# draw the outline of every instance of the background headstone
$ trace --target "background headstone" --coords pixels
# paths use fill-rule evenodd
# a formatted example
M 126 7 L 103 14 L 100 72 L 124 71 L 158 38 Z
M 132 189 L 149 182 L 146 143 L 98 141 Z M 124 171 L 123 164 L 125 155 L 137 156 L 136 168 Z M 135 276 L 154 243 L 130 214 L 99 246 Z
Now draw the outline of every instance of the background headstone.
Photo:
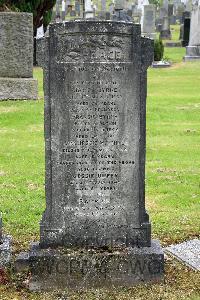
M 66 9 L 66 4 L 65 0 L 62 0 L 62 20 L 64 21 L 65 20 L 66 12 L 65 7 Z
M 155 19 L 156 9 L 155 5 L 151 4 L 144 6 L 144 13 L 142 31 L 143 35 L 145 35 L 147 37 L 155 39 L 156 35 L 155 30 Z
M 33 19 L 32 14 L 25 13 L 11 12 L 0 12 L 0 59 L 1 63 L 0 72 L 0 99 L 37 99 L 37 80 L 33 79 Z
M 76 0 L 75 3 L 75 7 L 76 15 L 79 16 L 80 16 L 81 12 L 81 10 L 80 1 Z
M 9 264 L 11 257 L 11 236 L 3 235 L 3 230 L 2 217 L 0 212 L 0 268 L 4 268 L 5 267 Z
M 84 18 L 88 19 L 90 18 L 94 18 L 95 13 L 94 15 L 94 13 L 93 4 L 91 0 L 85 0 L 84 3 L 85 8 L 84 13 Z
M 190 30 L 189 44 L 186 48 L 186 53 L 185 60 L 189 60 L 200 59 L 200 2 L 199 5 L 195 5 L 191 13 Z
M 184 21 L 183 27 L 183 31 L 182 46 L 184 47 L 188 46 L 189 42 L 190 28 L 190 18 L 185 18 Z
M 163 39 L 165 39 L 170 40 L 171 38 L 171 33 L 170 28 L 169 17 L 167 16 L 163 18 L 163 22 L 162 27 L 160 34 L 160 38 Z
M 56 3 L 56 18 L 61 18 L 61 12 L 60 14 L 61 6 L 61 1 L 63 0 L 57 0 Z
M 145 155 L 147 69 L 153 59 L 153 41 L 141 37 L 140 25 L 122 22 L 104 22 L 92 20 L 61 23 L 50 25 L 49 36 L 46 41 L 44 70 L 45 78 L 45 126 L 46 160 L 46 209 L 41 222 L 40 245 L 34 245 L 29 252 L 29 260 L 32 276 L 29 288 L 36 289 L 78 288 L 89 286 L 131 285 L 138 282 L 160 280 L 163 273 L 163 253 L 158 242 L 152 241 L 149 218 L 145 208 Z M 111 252 L 101 251 L 109 248 Z

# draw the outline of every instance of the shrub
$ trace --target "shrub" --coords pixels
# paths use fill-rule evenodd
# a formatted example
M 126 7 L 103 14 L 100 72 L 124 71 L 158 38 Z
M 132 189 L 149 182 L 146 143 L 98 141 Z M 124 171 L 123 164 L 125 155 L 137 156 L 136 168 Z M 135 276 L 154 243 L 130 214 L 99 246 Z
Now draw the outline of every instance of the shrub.
M 163 43 L 161 39 L 157 39 L 155 40 L 154 41 L 154 61 L 161 61 L 163 57 L 164 51 L 164 47 Z

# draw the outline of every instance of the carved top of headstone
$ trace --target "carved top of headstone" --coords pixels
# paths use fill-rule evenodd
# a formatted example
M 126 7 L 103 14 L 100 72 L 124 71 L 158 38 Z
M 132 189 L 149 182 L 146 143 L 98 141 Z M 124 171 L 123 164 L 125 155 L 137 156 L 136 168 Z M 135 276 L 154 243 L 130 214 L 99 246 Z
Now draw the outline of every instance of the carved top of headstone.
M 33 19 L 32 14 L 27 13 L 9 12 L 0 12 L 0 59 L 1 63 L 0 72 L 0 77 L 27 78 L 32 77 L 33 61 Z
M 145 209 L 144 198 L 145 128 L 146 71 L 153 59 L 153 41 L 141 37 L 140 25 L 127 22 L 95 21 L 75 21 L 50 25 L 49 36 L 46 42 L 45 91 L 45 131 L 46 153 L 46 209 L 41 224 L 41 246 L 46 247 L 50 245 L 64 245 L 68 247 L 78 246 L 82 247 L 87 246 L 101 247 L 108 246 L 150 246 L 150 226 Z

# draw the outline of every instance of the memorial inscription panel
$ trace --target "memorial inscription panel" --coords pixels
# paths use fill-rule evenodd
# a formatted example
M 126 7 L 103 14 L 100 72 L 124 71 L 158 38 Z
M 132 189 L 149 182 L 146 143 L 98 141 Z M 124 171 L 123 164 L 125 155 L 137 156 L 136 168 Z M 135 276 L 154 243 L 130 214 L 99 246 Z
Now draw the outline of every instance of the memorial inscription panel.
M 140 29 L 138 25 L 126 24 L 102 22 L 96 26 L 94 22 L 84 22 L 88 25 L 78 23 L 73 29 L 69 23 L 59 24 L 50 27 L 50 37 L 48 43 L 48 49 L 50 56 L 45 68 L 46 72 L 45 90 L 46 100 L 46 126 L 45 130 L 46 148 L 46 189 L 47 207 L 41 225 L 41 246 L 47 246 L 53 244 L 71 246 L 93 246 L 97 247 L 110 246 L 134 245 L 138 243 L 148 244 L 150 236 L 141 219 L 140 178 L 140 131 L 141 107 L 140 79 L 142 66 Z

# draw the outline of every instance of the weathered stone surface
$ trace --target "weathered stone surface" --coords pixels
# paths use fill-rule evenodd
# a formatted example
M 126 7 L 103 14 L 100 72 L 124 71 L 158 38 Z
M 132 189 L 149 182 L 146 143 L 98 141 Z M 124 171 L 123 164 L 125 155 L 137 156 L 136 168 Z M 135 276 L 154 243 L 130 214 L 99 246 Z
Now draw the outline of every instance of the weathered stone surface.
M 173 245 L 166 247 L 164 251 L 174 256 L 179 260 L 187 265 L 193 269 L 196 270 L 200 271 L 200 240 L 196 239 L 192 240 L 191 240 L 175 245 Z
M 131 23 L 111 22 L 91 22 L 69 22 L 64 24 L 58 24 L 50 26 L 49 48 L 45 52 L 50 54 L 49 64 L 45 70 L 46 76 L 45 91 L 46 99 L 45 126 L 46 154 L 46 193 L 47 207 L 41 225 L 41 245 L 45 247 L 52 245 L 79 246 L 128 246 L 138 244 L 144 246 L 150 245 L 150 226 L 145 211 L 143 198 L 139 191 L 144 189 L 144 181 L 140 181 L 140 177 L 145 161 L 140 162 L 140 155 L 143 150 L 139 151 L 141 140 L 141 106 L 140 97 L 145 88 L 141 83 L 141 68 L 144 68 L 144 75 L 149 64 L 141 60 L 144 52 L 152 61 L 152 41 L 148 48 L 149 52 L 145 52 L 140 34 L 140 26 Z M 58 44 L 53 44 L 56 39 Z
M 3 235 L 3 227 L 1 213 L 0 216 L 0 268 L 3 268 L 7 266 L 10 260 L 11 256 L 11 238 L 12 237 Z
M 1 63 L 0 72 L 0 77 L 26 78 L 32 77 L 33 61 L 33 19 L 32 14 L 26 13 L 4 12 L 0 12 L 0 59 Z
M 37 99 L 37 84 L 36 80 L 33 80 L 33 20 L 32 14 L 27 13 L 9 12 L 0 12 L 0 59 L 1 63 L 0 74 L 0 100 L 13 99 Z
M 162 29 L 160 33 L 160 38 L 163 39 L 171 39 L 171 34 L 169 21 L 169 17 L 167 16 L 168 17 L 164 17 L 163 20 Z
M 38 87 L 37 80 L 32 78 L 0 78 L 0 100 L 15 99 L 37 99 L 38 97 Z
M 65 249 L 42 249 L 36 244 L 33 245 L 29 253 L 29 259 L 30 269 L 32 276 L 29 282 L 29 289 L 35 291 L 44 290 L 60 290 L 68 288 L 75 289 L 82 289 L 94 287 L 94 288 L 120 286 L 118 285 L 131 286 L 141 282 L 155 282 L 160 281 L 163 277 L 164 256 L 159 244 L 157 241 L 152 241 L 151 247 L 137 248 L 139 247 L 128 248 L 123 251 L 113 251 L 113 252 L 93 250 L 82 250 L 84 251 Z M 19 270 L 23 267 L 27 268 L 27 255 L 23 254 L 17 261 L 17 266 Z
M 0 268 L 6 267 L 10 261 L 11 257 L 11 236 L 9 236 L 3 235 L 1 240 L 0 243 Z
M 144 6 L 144 14 L 142 28 L 142 32 L 145 36 L 150 38 L 154 38 L 156 37 L 155 28 L 155 17 L 156 9 L 155 5 L 151 4 Z
M 163 254 L 157 242 L 151 242 L 151 228 L 148 215 L 145 209 L 145 158 L 147 71 L 153 60 L 153 40 L 141 37 L 140 26 L 131 22 L 91 21 L 74 21 L 50 25 L 49 37 L 45 39 L 43 61 L 45 96 L 45 107 L 46 209 L 41 222 L 40 230 L 40 246 L 31 248 L 28 258 L 22 254 L 18 261 L 18 268 L 23 260 L 30 265 L 32 276 L 30 289 L 56 289 L 68 287 L 77 288 L 91 286 L 103 286 L 109 283 L 116 285 L 129 285 L 141 281 L 159 280 L 163 271 Z M 49 275 L 42 265 L 46 263 L 54 266 Z M 139 259 L 142 270 L 139 275 L 134 271 Z M 101 272 L 106 266 L 108 278 Z M 66 264 L 71 264 L 72 259 L 74 266 L 66 269 Z M 79 273 L 82 268 L 86 269 L 86 273 Z M 112 253 L 107 253 L 108 248 Z M 72 249 L 78 249 L 75 253 Z

